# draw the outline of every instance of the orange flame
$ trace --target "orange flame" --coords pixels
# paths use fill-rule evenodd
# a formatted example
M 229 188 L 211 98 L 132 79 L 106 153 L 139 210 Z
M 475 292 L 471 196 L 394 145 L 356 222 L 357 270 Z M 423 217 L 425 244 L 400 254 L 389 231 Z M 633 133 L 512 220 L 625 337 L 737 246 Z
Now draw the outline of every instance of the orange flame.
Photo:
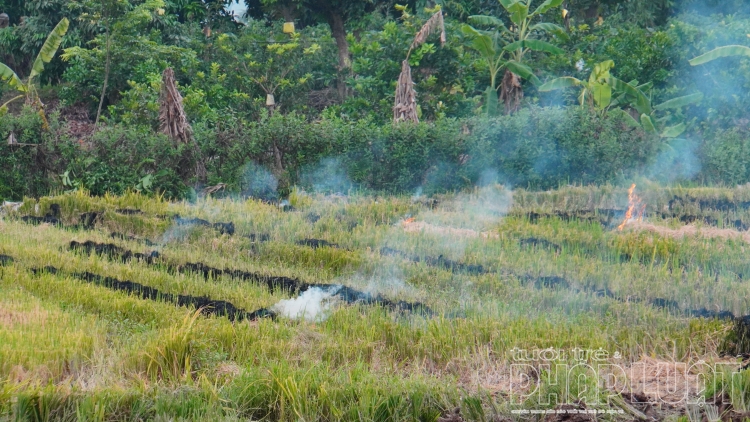
M 628 191 L 628 195 L 629 205 L 623 221 L 618 227 L 618 231 L 622 231 L 626 224 L 633 219 L 637 219 L 638 221 L 642 221 L 644 213 L 646 206 L 638 196 L 634 192 L 637 184 L 632 184 Z

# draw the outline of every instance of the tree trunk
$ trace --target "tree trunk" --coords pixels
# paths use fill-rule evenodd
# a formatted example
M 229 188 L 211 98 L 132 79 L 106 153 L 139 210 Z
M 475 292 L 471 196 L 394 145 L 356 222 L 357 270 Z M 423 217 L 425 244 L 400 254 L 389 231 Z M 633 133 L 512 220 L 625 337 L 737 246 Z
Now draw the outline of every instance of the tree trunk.
M 327 19 L 332 32 L 332 35 L 336 42 L 338 50 L 339 68 L 338 90 L 340 98 L 343 100 L 347 96 L 346 79 L 351 68 L 351 62 L 348 43 L 346 38 L 347 34 L 344 25 L 344 19 L 341 13 L 336 11 L 330 10 Z
M 110 31 L 108 26 L 107 30 L 106 41 L 106 53 L 105 68 L 105 72 L 102 90 L 98 107 L 94 127 L 98 126 L 98 123 L 100 118 L 104 100 L 107 88 L 110 71 L 110 64 L 111 60 L 110 55 L 111 47 L 110 43 L 111 37 Z
M 521 101 L 524 96 L 524 94 L 520 78 L 515 74 L 509 70 L 506 70 L 506 72 L 501 83 L 500 92 L 500 100 L 504 102 L 505 108 L 505 114 L 510 114 L 515 112 L 519 109 Z

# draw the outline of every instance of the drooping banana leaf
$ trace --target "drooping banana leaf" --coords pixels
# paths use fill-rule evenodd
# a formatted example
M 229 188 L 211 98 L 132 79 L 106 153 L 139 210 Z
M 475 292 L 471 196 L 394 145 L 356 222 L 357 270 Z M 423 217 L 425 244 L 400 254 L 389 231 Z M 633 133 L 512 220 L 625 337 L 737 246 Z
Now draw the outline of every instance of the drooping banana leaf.
M 531 14 L 533 15 L 537 15 L 542 14 L 548 11 L 549 9 L 554 8 L 560 6 L 563 2 L 563 0 L 546 0 Z
M 653 108 L 660 111 L 668 109 L 675 109 L 700 102 L 703 98 L 703 94 L 701 92 L 692 94 L 668 100 L 658 105 Z
M 728 46 L 720 47 L 710 51 L 689 61 L 689 63 L 693 66 L 701 65 L 719 58 L 733 56 L 750 56 L 750 48 L 742 45 L 730 45 Z
M 528 16 L 529 6 L 521 1 L 517 1 L 505 9 L 510 13 L 511 21 L 517 26 L 521 26 Z
M 0 81 L 6 82 L 11 87 L 17 90 L 22 92 L 26 92 L 26 87 L 14 71 L 4 64 L 0 63 Z
M 513 60 L 509 60 L 509 61 L 505 63 L 505 67 L 512 72 L 522 77 L 531 81 L 534 85 L 538 85 L 542 83 L 529 67 L 523 64 Z
M 496 17 L 483 15 L 473 15 L 468 17 L 468 20 L 472 23 L 476 25 L 486 26 L 490 26 L 498 28 L 506 29 L 504 22 Z
M 490 36 L 475 29 L 468 25 L 463 25 L 462 30 L 465 34 L 471 37 L 471 47 L 477 51 L 488 60 L 498 54 L 495 44 Z
M 517 50 L 521 48 L 527 48 L 534 51 L 545 52 L 553 54 L 563 54 L 564 50 L 549 43 L 544 41 L 538 40 L 521 40 L 509 44 L 504 47 L 504 49 L 511 52 Z
M 632 127 L 641 127 L 640 122 L 635 119 L 631 114 L 619 108 L 612 108 L 608 113 L 613 116 L 618 116 L 618 115 L 622 117 L 624 121 Z
M 552 23 L 544 22 L 535 24 L 528 28 L 531 30 L 537 30 L 550 33 L 560 33 L 564 32 L 564 29 L 558 25 Z
M 665 128 L 661 133 L 661 137 L 666 138 L 675 138 L 681 135 L 685 131 L 687 127 L 685 123 L 681 123 L 676 125 Z
M 24 98 L 24 95 L 19 95 L 5 102 L 4 104 L 0 105 L 0 110 L 5 110 L 6 113 L 8 109 L 8 106 L 11 102 Z M 0 113 L 1 116 L 4 113 Z
M 42 73 L 45 63 L 49 63 L 54 57 L 62 41 L 63 37 L 68 30 L 69 22 L 67 18 L 63 18 L 50 33 L 37 56 L 33 64 L 29 77 L 29 82 L 36 76 Z
M 563 89 L 579 85 L 583 82 L 573 77 L 561 77 L 550 81 L 544 84 L 538 88 L 538 90 L 544 92 L 556 90 Z
M 632 97 L 634 101 L 633 107 L 641 114 L 650 115 L 652 111 L 650 101 L 641 90 L 614 77 L 609 77 L 609 83 L 614 90 L 623 92 Z

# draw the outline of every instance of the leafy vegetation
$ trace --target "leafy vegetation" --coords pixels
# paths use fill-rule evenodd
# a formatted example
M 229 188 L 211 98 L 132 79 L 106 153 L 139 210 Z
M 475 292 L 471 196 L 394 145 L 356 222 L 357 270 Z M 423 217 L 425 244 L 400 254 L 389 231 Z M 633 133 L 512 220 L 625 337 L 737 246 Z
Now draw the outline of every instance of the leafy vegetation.
M 0 0 L 0 305 L 0 421 L 368 420 L 449 422 L 565 419 L 546 397 L 559 397 L 579 411 L 618 411 L 596 415 L 597 420 L 740 421 L 750 417 L 748 367 L 736 357 L 750 355 L 750 331 L 747 244 L 750 240 L 750 10 L 744 0 L 242 0 Z M 518 350 L 617 352 L 605 358 L 530 358 L 551 366 L 514 373 Z M 644 404 L 643 395 L 678 394 L 671 384 L 682 365 L 693 365 L 683 379 L 710 384 L 703 392 L 691 384 L 669 407 Z M 628 373 L 592 379 L 588 367 L 603 362 L 624 366 Z M 613 378 L 634 391 L 614 391 Z M 706 404 L 700 408 L 679 399 L 686 397 Z M 596 393 L 610 400 L 597 407 Z M 578 364 L 564 372 L 556 364 Z

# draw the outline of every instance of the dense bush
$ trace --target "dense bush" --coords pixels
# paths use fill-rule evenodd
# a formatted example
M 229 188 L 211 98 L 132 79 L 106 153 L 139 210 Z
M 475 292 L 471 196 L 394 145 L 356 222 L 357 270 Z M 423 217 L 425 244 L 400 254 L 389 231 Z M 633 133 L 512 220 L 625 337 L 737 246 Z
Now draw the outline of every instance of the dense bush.
M 72 155 L 65 156 L 66 168 L 71 186 L 87 188 L 92 194 L 99 195 L 109 192 L 120 194 L 129 189 L 135 189 L 147 192 L 160 192 L 171 198 L 182 198 L 187 192 L 186 183 L 196 167 L 191 148 L 185 144 L 176 145 L 164 135 L 154 134 L 149 127 L 109 126 L 98 131 Z
M 196 165 L 190 149 L 183 145 L 175 145 L 163 135 L 156 134 L 148 127 L 105 126 L 86 139 L 72 139 L 55 114 L 48 116 L 50 128 L 45 131 L 40 115 L 26 108 L 17 116 L 7 115 L 0 119 L 0 136 L 4 141 L 12 131 L 18 143 L 27 145 L 9 146 L 5 141 L 0 146 L 0 199 L 11 200 L 29 196 L 41 196 L 53 190 L 84 188 L 99 196 L 107 192 L 120 194 L 129 189 L 147 192 L 160 192 L 171 198 L 178 198 L 186 195 L 189 177 Z
M 704 139 L 700 149 L 701 161 L 703 165 L 701 177 L 704 183 L 724 183 L 730 185 L 742 184 L 750 182 L 750 134 L 747 129 L 733 128 L 728 130 L 722 130 L 712 134 Z
M 225 182 L 240 192 L 248 189 L 247 173 L 258 176 L 258 165 L 277 177 L 282 188 L 298 182 L 311 186 L 323 180 L 338 180 L 344 175 L 348 180 L 335 183 L 342 186 L 353 185 L 380 191 L 401 192 L 419 189 L 428 192 L 462 188 L 477 183 L 489 173 L 497 174 L 498 180 L 515 185 L 544 188 L 563 183 L 598 183 L 618 180 L 642 169 L 658 149 L 658 139 L 649 136 L 620 117 L 602 117 L 583 108 L 531 108 L 515 115 L 488 119 L 477 118 L 466 120 L 443 119 L 433 123 L 384 125 L 362 120 L 351 122 L 337 117 L 309 123 L 296 114 L 265 116 L 258 122 L 231 127 L 208 136 L 201 144 L 207 157 L 211 183 Z
M 29 145 L 17 146 L 9 146 L 7 140 L 12 132 L 17 142 L 23 144 L 39 144 L 42 137 L 42 118 L 37 114 L 27 110 L 18 117 L 6 116 L 0 117 L 0 169 L 0 200 L 17 199 L 21 198 L 25 195 L 43 195 L 49 188 L 49 181 L 46 172 L 44 148 Z
M 294 184 L 319 191 L 345 191 L 352 187 L 385 192 L 440 192 L 495 181 L 518 187 L 545 189 L 571 183 L 621 183 L 642 175 L 659 181 L 692 180 L 715 184 L 737 184 L 750 182 L 750 136 L 745 129 L 718 130 L 704 133 L 701 142 L 675 140 L 668 143 L 646 133 L 619 114 L 603 115 L 581 107 L 555 108 L 529 107 L 513 115 L 493 118 L 443 119 L 430 123 L 381 124 L 371 121 L 327 118 L 311 121 L 299 114 L 264 113 L 258 121 L 249 122 L 230 116 L 219 126 L 196 125 L 195 132 L 200 152 L 187 145 L 176 145 L 147 126 L 105 125 L 88 138 L 72 140 L 54 114 L 49 117 L 51 128 L 43 131 L 41 117 L 28 109 L 17 116 L 8 116 L 0 121 L 0 136 L 6 139 L 11 130 L 20 142 L 39 146 L 0 146 L 0 198 L 9 199 L 42 195 L 54 189 L 86 188 L 94 194 L 121 193 L 129 189 L 162 193 L 170 198 L 184 198 L 198 182 L 194 176 L 198 158 L 206 165 L 208 185 L 227 183 L 229 193 L 279 200 Z

